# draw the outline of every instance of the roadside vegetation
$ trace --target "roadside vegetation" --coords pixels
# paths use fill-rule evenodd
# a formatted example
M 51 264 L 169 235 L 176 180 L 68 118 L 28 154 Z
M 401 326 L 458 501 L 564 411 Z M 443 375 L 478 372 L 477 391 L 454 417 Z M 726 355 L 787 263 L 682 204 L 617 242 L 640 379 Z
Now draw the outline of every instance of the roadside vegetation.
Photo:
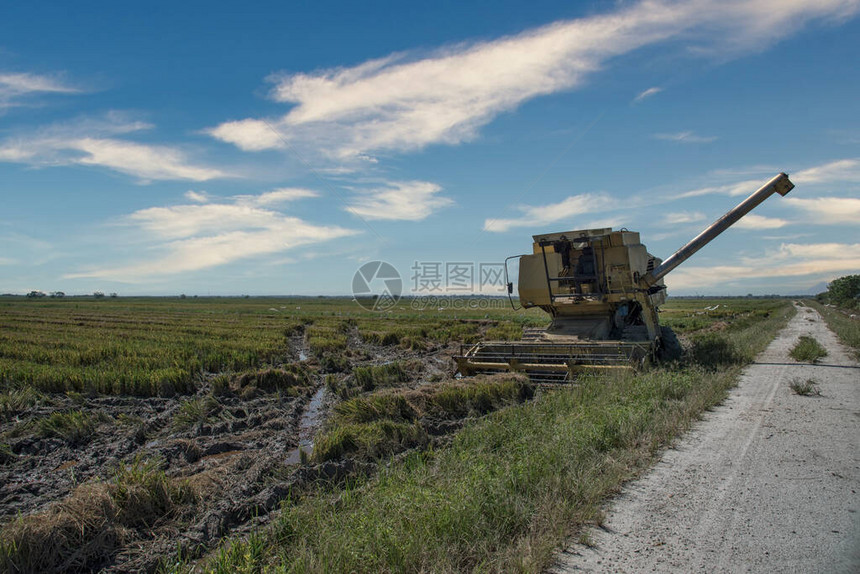
M 805 302 L 821 314 L 828 326 L 839 338 L 846 345 L 854 350 L 855 359 L 860 360 L 860 275 L 851 275 L 838 278 L 830 283 L 827 291 L 817 296 L 814 301 Z
M 845 345 L 853 349 L 854 355 L 856 360 L 860 360 L 860 318 L 856 317 L 852 318 L 849 313 L 843 311 L 838 308 L 830 307 L 825 306 L 815 301 L 807 301 L 808 305 L 818 311 L 829 327 Z

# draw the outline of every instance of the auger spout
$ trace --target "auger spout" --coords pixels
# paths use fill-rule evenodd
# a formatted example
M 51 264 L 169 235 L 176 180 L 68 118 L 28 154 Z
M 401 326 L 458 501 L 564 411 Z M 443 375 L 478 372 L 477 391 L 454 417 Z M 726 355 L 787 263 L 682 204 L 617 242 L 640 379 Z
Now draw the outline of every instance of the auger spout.
M 780 173 L 723 216 L 678 250 L 652 271 L 642 278 L 642 282 L 649 287 L 654 285 L 661 279 L 744 216 L 774 193 L 778 193 L 783 196 L 793 189 L 794 185 L 785 173 Z

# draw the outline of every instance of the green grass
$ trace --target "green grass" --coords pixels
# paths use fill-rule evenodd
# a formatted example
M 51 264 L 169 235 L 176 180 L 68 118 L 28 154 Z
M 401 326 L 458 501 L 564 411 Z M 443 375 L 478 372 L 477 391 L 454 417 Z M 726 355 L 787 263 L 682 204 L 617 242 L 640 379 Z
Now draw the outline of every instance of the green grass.
M 91 439 L 96 427 L 96 422 L 94 416 L 79 409 L 66 412 L 55 412 L 44 418 L 38 420 L 36 424 L 37 434 L 43 438 L 54 437 L 60 438 L 73 445 L 85 443 Z
M 357 367 L 352 370 L 353 377 L 357 385 L 361 387 L 364 391 L 370 391 L 377 388 L 395 385 L 409 380 L 408 375 L 400 362 L 393 362 L 391 363 L 375 366 L 361 367 Z
M 471 415 L 480 416 L 501 408 L 527 400 L 533 396 L 533 388 L 523 376 L 501 375 L 494 377 L 485 377 L 463 383 L 452 382 L 423 387 L 416 390 L 385 390 L 347 400 L 335 405 L 324 430 L 315 440 L 313 459 L 319 462 L 348 456 L 361 459 L 377 459 L 428 443 L 428 425 L 440 420 L 461 419 Z
M 86 298 L 35 300 L 19 297 L 0 297 L 0 392 L 29 387 L 47 393 L 75 392 L 90 395 L 170 396 L 197 392 L 206 373 L 236 372 L 271 367 L 287 361 L 290 344 L 301 338 L 312 354 L 335 369 L 348 370 L 344 362 L 353 351 L 347 343 L 353 331 L 373 342 L 418 350 L 453 341 L 468 343 L 480 339 L 483 324 L 495 324 L 510 337 L 523 325 L 547 324 L 547 318 L 540 310 L 518 313 L 507 309 L 413 310 L 407 298 L 388 315 L 365 310 L 347 298 L 183 298 L 109 298 L 97 300 Z
M 206 396 L 190 399 L 182 403 L 173 416 L 171 427 L 176 431 L 183 431 L 188 430 L 196 425 L 210 423 L 217 419 L 219 414 L 221 414 L 223 409 L 218 399 L 210 395 Z
M 826 307 L 815 301 L 806 301 L 806 304 L 818 311 L 824 319 L 830 329 L 835 332 L 841 341 L 846 345 L 852 348 L 854 352 L 855 359 L 860 360 L 860 320 L 850 318 L 849 314 L 833 307 Z
M 821 394 L 820 390 L 815 380 L 811 379 L 807 379 L 806 381 L 796 380 L 791 381 L 789 386 L 794 393 L 801 396 L 820 396 Z
M 820 359 L 828 355 L 827 351 L 815 338 L 808 336 L 801 336 L 798 341 L 788 354 L 796 360 L 802 362 L 816 363 Z
M 0 392 L 0 421 L 8 420 L 18 414 L 27 410 L 43 401 L 44 397 L 32 387 L 25 387 L 20 389 L 12 389 L 4 392 Z
M 773 306 L 767 315 L 744 317 L 745 327 L 724 332 L 729 344 L 708 343 L 718 351 L 706 353 L 706 366 L 689 361 L 686 365 L 614 377 L 581 379 L 579 385 L 543 394 L 538 400 L 499 410 L 466 426 L 445 449 L 412 453 L 405 460 L 385 466 L 377 476 L 332 489 L 285 507 L 279 520 L 252 543 L 237 541 L 226 545 L 205 569 L 213 572 L 256 571 L 267 568 L 274 572 L 542 572 L 551 562 L 554 550 L 585 524 L 602 520 L 601 505 L 623 482 L 647 467 L 655 453 L 694 421 L 706 409 L 720 402 L 734 384 L 743 364 L 763 349 L 795 310 L 785 303 Z M 347 407 L 341 415 L 352 422 L 380 415 L 406 424 L 417 408 L 406 400 L 391 398 Z

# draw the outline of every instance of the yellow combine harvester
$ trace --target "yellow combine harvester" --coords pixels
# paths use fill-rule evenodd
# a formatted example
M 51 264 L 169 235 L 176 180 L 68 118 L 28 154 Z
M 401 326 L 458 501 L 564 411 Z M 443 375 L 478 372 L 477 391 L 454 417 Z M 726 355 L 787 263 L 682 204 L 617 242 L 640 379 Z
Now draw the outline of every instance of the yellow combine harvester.
M 571 379 L 576 372 L 583 369 L 633 368 L 653 358 L 672 358 L 680 354 L 680 346 L 671 329 L 659 326 L 657 310 L 666 299 L 666 289 L 662 278 L 775 192 L 784 196 L 794 187 L 786 174 L 780 173 L 664 261 L 651 255 L 640 242 L 639 233 L 625 230 L 599 229 L 579 230 L 533 236 L 533 253 L 509 258 L 519 258 L 518 299 L 523 308 L 539 307 L 551 315 L 553 322 L 545 329 L 526 329 L 521 342 L 493 341 L 476 343 L 455 357 L 459 373 L 463 375 L 509 371 L 526 372 L 535 382 L 563 382 Z M 508 294 L 513 292 L 513 284 L 508 282 Z

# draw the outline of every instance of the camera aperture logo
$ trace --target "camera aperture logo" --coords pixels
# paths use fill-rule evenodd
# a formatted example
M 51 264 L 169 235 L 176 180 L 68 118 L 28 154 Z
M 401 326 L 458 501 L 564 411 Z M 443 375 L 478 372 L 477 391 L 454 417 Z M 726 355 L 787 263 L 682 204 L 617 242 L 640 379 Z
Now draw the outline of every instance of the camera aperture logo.
M 375 311 L 386 311 L 395 307 L 402 294 L 402 280 L 396 268 L 387 262 L 379 261 L 372 261 L 362 265 L 356 272 L 353 278 L 352 291 L 356 302 L 365 309 Z

